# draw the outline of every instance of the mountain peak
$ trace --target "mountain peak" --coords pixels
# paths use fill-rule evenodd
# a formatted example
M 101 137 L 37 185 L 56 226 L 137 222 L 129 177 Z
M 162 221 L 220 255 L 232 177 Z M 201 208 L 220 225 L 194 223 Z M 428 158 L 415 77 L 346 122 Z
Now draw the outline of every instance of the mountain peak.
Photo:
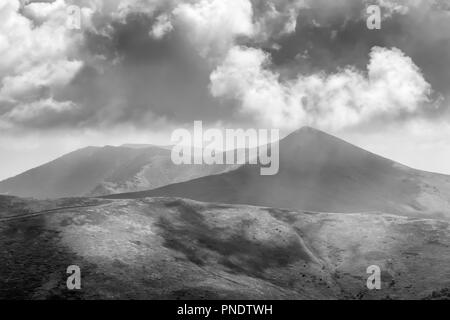
M 290 145 L 292 146 L 300 144 L 322 144 L 333 145 L 339 142 L 345 143 L 344 141 L 334 136 L 322 131 L 309 126 L 304 126 L 299 129 L 293 132 L 288 135 L 280 141 L 285 145 Z
M 308 126 L 304 126 L 294 131 L 287 136 L 287 137 L 292 136 L 316 136 L 320 135 L 323 136 L 327 136 L 331 137 L 333 136 L 329 134 L 318 129 Z
M 296 131 L 301 132 L 318 132 L 321 131 L 310 126 L 302 126 L 301 128 Z

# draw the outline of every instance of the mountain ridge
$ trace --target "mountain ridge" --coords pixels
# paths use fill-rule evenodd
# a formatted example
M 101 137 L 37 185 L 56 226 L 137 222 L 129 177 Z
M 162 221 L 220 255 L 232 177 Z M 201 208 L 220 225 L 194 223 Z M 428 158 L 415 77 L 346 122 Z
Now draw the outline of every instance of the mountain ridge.
M 188 180 L 197 177 L 227 170 L 230 166 L 225 165 L 209 166 L 177 166 L 171 162 L 171 151 L 165 147 L 153 146 L 144 147 L 118 146 L 107 146 L 100 147 L 89 146 L 71 152 L 42 165 L 0 182 L 0 193 L 4 194 L 41 199 L 52 198 L 86 196 L 99 196 L 107 194 L 148 189 L 157 187 L 176 182 Z
M 397 214 L 422 214 L 446 217 L 450 216 L 450 176 L 431 173 L 414 169 L 377 155 L 324 132 L 310 127 L 302 127 L 279 141 L 280 169 L 279 174 L 272 176 L 260 176 L 258 165 L 243 165 L 236 169 L 223 173 L 165 186 L 151 190 L 106 196 L 107 198 L 122 199 L 161 196 L 180 197 L 201 201 L 276 207 L 323 212 L 356 212 L 379 211 Z

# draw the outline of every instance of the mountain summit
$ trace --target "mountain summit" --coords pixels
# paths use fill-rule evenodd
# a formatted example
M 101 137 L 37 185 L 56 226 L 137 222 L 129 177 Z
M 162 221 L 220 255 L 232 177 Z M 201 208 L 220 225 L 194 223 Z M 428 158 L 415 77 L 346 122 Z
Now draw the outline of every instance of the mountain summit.
M 450 177 L 421 171 L 410 168 L 374 154 L 321 131 L 308 127 L 304 127 L 289 135 L 280 141 L 280 170 L 275 176 L 260 176 L 258 165 L 244 165 L 234 170 L 224 173 L 166 186 L 152 190 L 134 193 L 112 195 L 111 198 L 137 198 L 159 196 L 174 196 L 209 202 L 219 202 L 237 204 L 243 204 L 326 212 L 350 212 L 379 211 L 392 213 L 424 214 L 446 216 L 450 213 Z

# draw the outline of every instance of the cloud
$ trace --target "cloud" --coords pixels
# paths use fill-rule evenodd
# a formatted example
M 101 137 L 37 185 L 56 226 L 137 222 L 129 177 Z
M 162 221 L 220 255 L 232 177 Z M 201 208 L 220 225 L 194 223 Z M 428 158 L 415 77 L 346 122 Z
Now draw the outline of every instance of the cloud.
M 46 123 L 54 121 L 56 117 L 65 112 L 73 111 L 76 107 L 74 103 L 68 101 L 60 102 L 56 101 L 52 98 L 35 101 L 27 104 L 20 104 L 3 116 L 3 119 L 7 119 L 14 123 L 20 124 L 21 123 L 30 123 L 46 122 Z
M 58 0 L 53 3 L 39 3 L 39 9 L 35 8 L 28 12 L 41 12 L 40 18 L 46 17 L 44 21 L 39 24 L 34 23 L 33 20 L 28 18 L 20 13 L 21 8 L 18 0 L 10 0 L 0 6 L 0 28 L 1 42 L 7 44 L 2 46 L 0 64 L 0 75 L 11 74 L 18 74 L 37 64 L 62 60 L 66 60 L 70 53 L 71 48 L 75 43 L 77 39 L 76 34 L 71 34 L 65 25 L 66 11 L 66 3 L 62 0 Z M 37 3 L 32 3 L 26 7 L 31 6 L 35 7 Z M 48 11 L 44 10 L 48 6 Z
M 371 49 L 375 46 L 390 48 L 395 47 L 401 50 L 406 56 L 410 57 L 421 70 L 425 80 L 431 84 L 435 94 L 444 98 L 443 102 L 436 108 L 424 109 L 424 116 L 436 118 L 441 117 L 449 112 L 450 81 L 450 33 L 436 31 L 450 29 L 450 15 L 448 1 L 418 1 L 388 0 L 373 1 L 345 0 L 333 1 L 319 0 L 307 2 L 309 7 L 299 11 L 296 31 L 279 39 L 275 43 L 276 50 L 266 50 L 271 54 L 273 63 L 283 78 L 296 78 L 299 73 L 308 74 L 323 71 L 329 73 L 334 73 L 350 64 L 360 70 L 365 70 L 369 61 Z M 368 4 L 380 4 L 383 17 L 380 30 L 369 30 L 366 26 L 367 13 L 365 9 Z
M 114 32 L 110 25 L 118 22 L 126 24 L 130 16 L 139 15 L 148 17 L 153 20 L 153 25 L 148 32 L 154 39 L 160 39 L 171 31 L 177 28 L 183 31 L 184 37 L 196 48 L 203 57 L 219 54 L 227 50 L 237 37 L 251 37 L 254 33 L 252 3 L 248 0 L 231 0 L 226 2 L 218 0 L 186 0 L 178 1 L 156 0 L 115 0 L 111 1 L 97 0 L 95 5 L 98 15 L 93 18 L 97 31 L 103 28 L 106 33 Z
M 180 3 L 173 11 L 173 16 L 176 21 L 186 32 L 186 36 L 198 49 L 202 56 L 215 55 L 225 52 L 228 48 L 232 46 L 236 38 L 242 36 L 251 37 L 254 32 L 254 27 L 252 22 L 253 12 L 251 3 L 247 0 L 230 0 L 226 1 L 218 0 L 201 0 L 199 1 Z
M 13 120 L 6 115 L 15 108 L 22 110 L 38 106 L 44 101 L 54 101 L 61 104 L 74 106 L 74 112 L 62 111 L 51 121 L 33 121 L 30 116 L 22 118 L 20 125 L 35 130 L 41 123 L 40 131 L 65 126 L 69 129 L 80 127 L 103 128 L 126 123 L 141 127 L 160 118 L 173 123 L 183 123 L 201 119 L 208 122 L 238 123 L 255 121 L 254 125 L 277 124 L 292 128 L 305 123 L 327 127 L 343 127 L 360 123 L 381 115 L 395 116 L 434 108 L 420 108 L 429 101 L 429 84 L 443 90 L 449 74 L 441 62 L 449 60 L 445 35 L 431 35 L 430 28 L 420 29 L 419 23 L 413 23 L 420 37 L 414 38 L 414 32 L 404 27 L 421 10 L 434 17 L 438 15 L 423 1 L 382 0 L 370 1 L 342 0 L 333 1 L 271 0 L 182 0 L 178 1 L 150 0 L 75 0 L 37 1 L 21 6 L 17 0 L 12 0 L 0 6 L 0 114 L 4 122 Z M 381 32 L 372 32 L 365 27 L 365 5 L 379 3 L 385 16 Z M 82 31 L 72 32 L 65 27 L 67 5 L 79 4 L 85 12 Z M 437 19 L 420 24 L 445 28 L 448 24 L 444 13 Z M 408 85 L 390 93 L 387 87 L 399 84 L 395 76 Z M 389 58 L 402 64 L 404 70 L 393 69 Z M 328 96 L 315 91 L 319 85 L 328 88 Z M 373 107 L 374 96 L 386 100 Z M 378 67 L 377 59 L 385 65 L 390 64 L 391 68 Z M 266 110 L 272 115 L 265 117 L 258 109 Z M 428 59 L 424 53 L 435 55 L 434 59 Z M 409 41 L 400 40 L 405 33 Z M 376 53 L 372 47 L 382 47 Z M 403 21 L 400 27 L 394 21 Z
M 270 69 L 271 63 L 269 55 L 258 49 L 242 47 L 233 47 L 225 60 L 211 75 L 211 93 L 216 97 L 237 99 L 240 103 L 241 112 L 252 114 L 264 124 L 287 129 L 294 129 L 304 125 L 312 125 L 327 129 L 336 129 L 355 125 L 381 115 L 395 116 L 405 112 L 416 112 L 428 102 L 431 88 L 413 61 L 396 48 L 389 49 L 377 47 L 372 48 L 366 73 L 351 67 L 347 67 L 336 73 L 328 74 L 321 72 L 308 75 L 298 75 L 294 80 L 280 80 L 280 74 Z
M 295 32 L 298 14 L 301 9 L 308 8 L 308 6 L 305 0 L 252 0 L 252 4 L 254 13 L 254 27 L 256 30 L 254 33 L 254 37 L 258 43 L 270 42 L 272 39 L 276 39 L 290 33 Z
M 65 24 L 66 20 L 66 4 L 64 0 L 57 0 L 53 2 L 30 3 L 24 7 L 16 0 L 11 0 L 0 4 L 0 102 L 4 107 L 0 109 L 2 122 L 18 118 L 22 121 L 30 119 L 31 115 L 37 115 L 43 110 L 42 101 L 55 110 L 56 105 L 65 106 L 74 104 L 70 101 L 54 102 L 53 97 L 57 91 L 69 83 L 81 68 L 83 61 L 70 58 L 71 52 L 78 40 L 76 36 L 71 35 Z
M 159 16 L 158 17 L 156 22 L 153 26 L 150 32 L 150 36 L 156 39 L 160 39 L 162 38 L 168 33 L 173 30 L 173 26 L 168 15 L 167 14 L 163 14 Z
M 51 62 L 46 61 L 30 68 L 19 74 L 3 77 L 2 86 L 0 90 L 0 96 L 7 100 L 28 100 L 27 97 L 34 96 L 39 98 L 43 88 L 53 91 L 65 86 L 69 83 L 82 66 L 82 61 L 71 61 L 62 59 L 55 62 Z

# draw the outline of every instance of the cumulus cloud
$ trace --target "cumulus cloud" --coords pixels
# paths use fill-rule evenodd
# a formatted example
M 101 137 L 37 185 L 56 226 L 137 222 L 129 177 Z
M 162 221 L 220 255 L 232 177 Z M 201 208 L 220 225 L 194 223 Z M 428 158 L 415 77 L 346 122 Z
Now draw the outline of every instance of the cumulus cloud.
M 227 1 L 217 0 L 201 0 L 190 3 L 188 2 L 179 4 L 173 11 L 173 15 L 177 23 L 181 25 L 186 31 L 186 35 L 189 39 L 198 49 L 201 55 L 206 57 L 211 54 L 219 54 L 225 52 L 232 45 L 237 37 L 244 36 L 251 37 L 254 31 L 252 20 L 253 16 L 252 4 L 247 0 L 231 0 Z
M 58 0 L 53 3 L 39 3 L 39 10 L 35 7 L 31 12 L 41 12 L 39 17 L 47 17 L 42 23 L 37 24 L 19 12 L 21 8 L 18 0 L 10 0 L 0 6 L 0 34 L 2 38 L 2 42 L 7 44 L 0 53 L 2 58 L 0 61 L 0 74 L 11 73 L 17 74 L 36 64 L 67 59 L 76 37 L 70 33 L 65 24 L 66 20 L 66 10 L 67 6 L 63 0 Z M 36 2 L 26 6 L 37 6 Z M 48 11 L 43 10 L 47 7 L 51 7 Z
M 48 98 L 25 104 L 20 104 L 6 114 L 5 114 L 3 118 L 17 124 L 33 122 L 43 122 L 47 123 L 57 119 L 54 117 L 65 112 L 69 112 L 74 110 L 77 106 L 72 102 L 68 101 L 60 102 L 56 101 L 52 98 Z
M 275 39 L 291 33 L 295 31 L 297 24 L 297 19 L 300 9 L 310 8 L 305 0 L 288 0 L 290 1 L 282 0 L 256 0 L 252 1 L 255 13 L 254 17 L 255 23 L 254 22 L 256 31 L 255 36 L 259 42 L 270 41 L 271 39 Z
M 66 85 L 80 69 L 83 63 L 79 60 L 70 58 L 70 52 L 77 40 L 75 36 L 70 35 L 65 25 L 66 19 L 66 4 L 64 0 L 57 0 L 53 2 L 31 3 L 23 7 L 18 0 L 9 0 L 0 4 L 0 101 L 3 105 L 4 114 L 0 114 L 4 121 L 13 113 L 23 114 L 22 110 L 28 110 L 27 114 L 38 114 L 42 109 L 36 101 L 52 99 L 56 90 Z M 64 105 L 74 104 L 70 102 L 60 102 Z
M 52 63 L 47 61 L 32 67 L 17 75 L 9 75 L 3 78 L 2 85 L 0 92 L 0 97 L 10 100 L 25 100 L 27 97 L 34 96 L 38 97 L 43 88 L 53 91 L 66 85 L 80 69 L 82 65 L 82 61 L 71 61 L 63 59 Z
M 159 16 L 158 17 L 156 22 L 153 26 L 150 32 L 150 36 L 151 36 L 156 39 L 160 39 L 162 38 L 168 33 L 173 30 L 173 26 L 168 15 L 167 14 L 163 14 Z
M 348 67 L 334 74 L 317 73 L 306 75 L 299 75 L 293 80 L 281 81 L 279 73 L 270 69 L 271 62 L 269 56 L 261 50 L 243 47 L 234 47 L 229 53 L 225 60 L 211 75 L 211 91 L 214 96 L 237 99 L 240 103 L 242 112 L 253 114 L 265 124 L 283 128 L 293 129 L 306 124 L 330 129 L 336 129 L 359 124 L 378 115 L 388 115 L 393 116 L 406 112 L 415 112 L 428 101 L 432 89 L 411 59 L 395 48 L 390 49 L 374 47 L 370 54 L 370 61 L 365 72 Z
M 319 0 L 180 0 L 79 0 L 32 1 L 25 5 L 16 0 L 0 4 L 0 118 L 12 120 L 10 111 L 36 108 L 36 113 L 26 112 L 30 115 L 57 109 L 68 118 L 52 118 L 70 126 L 115 126 L 121 121 L 141 126 L 143 118 L 155 120 L 159 117 L 176 122 L 192 121 L 199 117 L 213 121 L 237 122 L 258 119 L 257 125 L 269 124 L 291 128 L 306 124 L 337 128 L 354 125 L 384 114 L 392 117 L 404 113 L 414 113 L 428 102 L 431 87 L 444 83 L 445 71 L 439 79 L 432 79 L 435 74 L 419 56 L 410 54 L 414 41 L 404 43 L 390 34 L 400 31 L 388 21 L 399 15 L 407 17 L 427 5 L 424 1 L 380 0 L 373 1 L 339 0 L 335 1 Z M 380 5 L 387 21 L 384 25 L 387 36 L 365 29 L 365 6 L 370 3 Z M 65 27 L 67 5 L 76 4 L 84 10 L 83 31 L 72 32 Z M 55 108 L 40 108 L 43 101 L 52 101 L 65 106 L 72 106 L 76 112 Z M 29 116 L 21 118 L 22 125 L 44 123 L 43 131 L 57 125 L 57 123 L 33 121 Z M 442 43 L 446 36 L 434 36 L 434 43 Z M 427 32 L 424 38 L 433 39 Z M 442 45 L 442 54 L 448 51 Z M 242 113 L 233 112 L 237 107 Z
M 149 35 L 156 39 L 162 38 L 175 28 L 179 28 L 190 43 L 197 48 L 200 54 L 204 57 L 220 54 L 225 51 L 233 44 L 235 39 L 242 36 L 247 37 L 254 35 L 253 14 L 252 3 L 248 0 L 230 0 L 225 2 L 218 0 L 184 0 L 180 1 L 156 0 L 97 0 L 95 6 L 100 16 L 96 22 L 99 27 L 106 22 L 120 22 L 126 24 L 129 16 L 135 14 L 144 15 L 153 18 L 154 22 L 149 31 Z M 114 30 L 107 28 L 106 32 Z

